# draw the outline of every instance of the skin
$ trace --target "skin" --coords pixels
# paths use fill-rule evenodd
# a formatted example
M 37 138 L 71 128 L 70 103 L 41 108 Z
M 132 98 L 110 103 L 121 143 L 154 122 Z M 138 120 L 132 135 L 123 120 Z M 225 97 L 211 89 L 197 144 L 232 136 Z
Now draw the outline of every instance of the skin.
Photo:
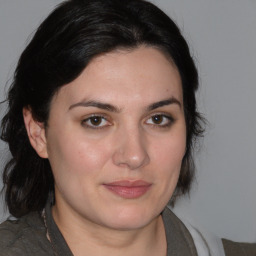
M 119 255 L 122 248 L 122 255 L 166 255 L 165 233 L 162 218 L 160 214 L 170 199 L 176 186 L 179 175 L 182 160 L 185 153 L 186 137 L 186 129 L 183 106 L 182 86 L 179 72 L 173 63 L 169 60 L 157 49 L 142 46 L 133 50 L 117 50 L 94 58 L 77 79 L 62 87 L 52 99 L 47 129 L 33 119 L 29 109 L 24 109 L 24 118 L 30 140 L 32 145 L 40 156 L 49 159 L 55 179 L 55 192 L 56 202 L 52 210 L 54 219 L 70 247 L 74 255 L 83 255 L 85 251 L 90 255 Z M 149 188 L 136 198 L 126 198 L 119 194 L 114 193 L 104 185 L 121 180 L 147 182 Z

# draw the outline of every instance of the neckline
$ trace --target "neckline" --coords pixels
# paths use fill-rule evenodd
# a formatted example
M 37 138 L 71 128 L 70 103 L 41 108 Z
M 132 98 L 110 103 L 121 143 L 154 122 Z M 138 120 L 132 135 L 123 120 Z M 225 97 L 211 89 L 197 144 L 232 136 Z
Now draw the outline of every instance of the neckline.
M 197 252 L 194 244 L 193 239 L 189 232 L 185 226 L 177 216 L 167 207 L 163 210 L 162 215 L 166 235 L 167 247 L 167 256 L 173 256 L 186 255 L 197 256 Z M 70 249 L 53 218 L 51 210 L 52 204 L 49 199 L 45 208 L 45 224 L 48 236 L 55 256 L 65 255 L 66 256 L 74 256 Z

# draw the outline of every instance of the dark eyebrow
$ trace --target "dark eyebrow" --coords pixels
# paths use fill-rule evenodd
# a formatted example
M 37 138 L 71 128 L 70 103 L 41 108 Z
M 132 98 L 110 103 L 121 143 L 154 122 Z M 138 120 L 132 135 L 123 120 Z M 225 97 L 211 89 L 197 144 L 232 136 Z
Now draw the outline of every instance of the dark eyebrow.
M 76 107 L 94 107 L 98 108 L 112 112 L 119 113 L 120 111 L 121 110 L 116 107 L 110 104 L 98 102 L 99 101 L 82 101 L 77 103 L 76 103 L 70 106 L 69 109 L 70 110 Z
M 152 104 L 147 107 L 147 110 L 150 111 L 151 111 L 158 108 L 163 106 L 173 104 L 177 104 L 181 109 L 182 107 L 181 102 L 175 98 L 173 97 L 171 97 L 171 98 L 157 102 Z
M 120 111 L 122 110 L 110 104 L 91 100 L 89 101 L 83 101 L 73 104 L 69 107 L 69 111 L 70 110 L 76 107 L 94 107 L 112 112 L 118 113 L 122 112 Z M 147 111 L 151 111 L 160 107 L 172 104 L 177 104 L 180 108 L 182 107 L 180 101 L 179 101 L 175 98 L 173 97 L 171 98 L 157 102 L 156 102 L 152 104 L 147 107 Z

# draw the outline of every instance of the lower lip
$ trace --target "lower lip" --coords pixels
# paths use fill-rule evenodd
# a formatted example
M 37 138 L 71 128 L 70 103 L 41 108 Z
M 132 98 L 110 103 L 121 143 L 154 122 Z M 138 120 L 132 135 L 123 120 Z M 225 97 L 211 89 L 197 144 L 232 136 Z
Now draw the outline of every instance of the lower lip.
M 150 189 L 151 185 L 141 186 L 127 186 L 109 185 L 104 185 L 105 187 L 113 193 L 123 198 L 128 199 L 135 199 L 140 197 L 144 195 Z

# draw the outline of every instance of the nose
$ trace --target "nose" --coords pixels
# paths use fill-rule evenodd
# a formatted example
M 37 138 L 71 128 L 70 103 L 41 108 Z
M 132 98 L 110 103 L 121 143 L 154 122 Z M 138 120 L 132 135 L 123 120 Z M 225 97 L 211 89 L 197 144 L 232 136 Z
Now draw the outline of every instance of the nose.
M 129 169 L 131 170 L 135 170 L 141 168 L 146 165 L 150 162 L 147 145 L 145 137 L 142 132 L 139 131 L 139 129 L 134 130 L 120 132 L 120 134 L 116 139 L 116 144 L 117 146 L 115 151 L 113 155 L 113 160 L 114 164 L 120 167 L 124 167 Z

